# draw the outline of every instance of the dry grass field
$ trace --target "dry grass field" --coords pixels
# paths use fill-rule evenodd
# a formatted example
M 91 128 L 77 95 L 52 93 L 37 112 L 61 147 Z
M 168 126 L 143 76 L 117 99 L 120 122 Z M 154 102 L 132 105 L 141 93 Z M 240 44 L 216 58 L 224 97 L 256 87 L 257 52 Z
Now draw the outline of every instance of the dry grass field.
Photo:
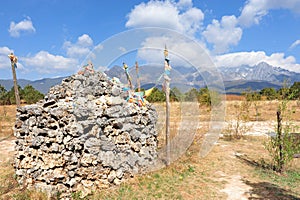
M 4 139 L 3 138 L 12 136 L 13 134 L 12 124 L 14 123 L 15 117 L 15 106 L 0 106 L 0 138 Z
M 198 116 L 190 116 L 186 115 L 186 108 L 181 107 L 179 103 L 172 103 L 171 108 L 171 138 L 175 138 L 180 132 L 184 133 L 184 128 L 180 127 L 179 122 L 189 117 L 194 120 L 199 120 L 199 127 L 196 128 L 196 133 L 191 145 L 178 159 L 169 166 L 146 174 L 136 176 L 127 182 L 120 185 L 101 191 L 95 191 L 93 195 L 87 197 L 84 199 L 227 199 L 231 200 L 250 199 L 300 199 L 300 159 L 294 159 L 284 174 L 278 174 L 267 168 L 270 159 L 267 151 L 264 147 L 264 142 L 268 140 L 265 134 L 260 133 L 254 136 L 250 135 L 244 135 L 241 139 L 229 140 L 220 138 L 210 153 L 205 157 L 200 157 L 199 153 L 202 147 L 201 145 L 205 134 L 209 128 L 208 123 L 210 119 L 210 110 L 205 107 L 200 107 Z M 47 199 L 43 193 L 29 191 L 19 186 L 14 178 L 14 171 L 12 164 L 14 139 L 12 135 L 12 127 L 14 122 L 15 106 L 1 106 L 0 111 L 0 150 L 1 154 L 0 161 L 0 199 L 6 200 L 9 199 L 42 199 Z M 256 123 L 268 122 L 270 129 L 276 126 L 276 112 L 279 102 L 275 101 L 262 101 L 250 106 L 249 119 L 255 125 L 250 127 L 254 133 L 256 120 L 260 120 Z M 236 120 L 236 105 L 241 103 L 240 99 L 231 99 L 226 101 L 226 121 Z M 164 144 L 164 114 L 163 104 L 155 104 L 159 114 L 158 128 L 160 133 L 159 138 L 159 147 L 161 148 Z M 300 119 L 300 105 L 296 102 L 291 102 L 288 110 L 292 111 L 289 119 L 297 124 Z M 80 191 L 73 194 L 73 199 L 80 199 Z M 256 114 L 258 110 L 259 115 Z

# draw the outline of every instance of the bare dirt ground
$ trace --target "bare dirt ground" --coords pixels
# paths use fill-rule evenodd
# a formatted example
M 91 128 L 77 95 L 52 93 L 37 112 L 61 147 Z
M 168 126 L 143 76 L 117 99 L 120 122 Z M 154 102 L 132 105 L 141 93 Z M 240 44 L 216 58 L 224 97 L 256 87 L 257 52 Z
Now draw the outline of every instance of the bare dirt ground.
M 7 138 L 1 141 L 0 142 L 0 153 L 1 151 L 0 159 L 0 163 L 5 163 L 9 161 L 11 159 L 14 152 L 14 139 L 10 138 Z
M 276 103 L 263 102 L 260 116 L 261 120 L 257 122 L 251 120 L 251 129 L 242 139 L 230 141 L 223 139 L 219 139 L 210 153 L 205 158 L 200 158 L 199 153 L 204 134 L 208 128 L 207 120 L 209 120 L 208 112 L 202 112 L 199 117 L 202 120 L 201 127 L 198 131 L 190 148 L 175 162 L 168 167 L 162 169 L 148 174 L 135 177 L 127 183 L 109 189 L 104 191 L 98 191 L 86 199 L 226 199 L 231 200 L 254 199 L 269 199 L 271 200 L 300 199 L 300 159 L 294 159 L 288 168 L 293 170 L 292 175 L 288 173 L 281 175 L 264 168 L 266 164 L 270 159 L 263 143 L 268 140 L 266 132 L 274 130 L 275 122 L 274 114 L 277 104 Z M 14 178 L 14 171 L 12 165 L 14 150 L 14 138 L 11 134 L 11 129 L 0 132 L 0 199 L 45 199 L 45 196 L 27 191 L 18 185 Z M 12 127 L 15 113 L 14 107 L 5 107 L 8 118 L 2 118 L 1 124 L 9 123 Z M 176 122 L 181 119 L 178 113 L 180 109 L 173 103 L 172 126 L 172 131 L 176 130 L 178 126 Z M 234 120 L 233 112 L 229 108 L 237 102 L 232 101 L 227 104 L 227 121 Z M 300 119 L 299 115 L 300 111 L 292 114 L 295 122 Z M 295 102 L 293 109 L 299 109 Z M 160 144 L 163 144 L 163 139 L 160 139 Z M 0 116 L 4 110 L 0 109 Z M 74 199 L 80 199 L 75 195 Z

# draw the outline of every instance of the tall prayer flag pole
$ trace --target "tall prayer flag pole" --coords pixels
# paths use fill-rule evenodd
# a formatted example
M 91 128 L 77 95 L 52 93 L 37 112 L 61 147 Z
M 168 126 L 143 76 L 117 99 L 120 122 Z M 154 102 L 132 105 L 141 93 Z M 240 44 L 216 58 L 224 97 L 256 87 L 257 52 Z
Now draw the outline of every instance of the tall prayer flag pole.
M 128 69 L 129 71 L 127 64 L 123 62 L 123 67 L 125 71 L 126 76 L 128 81 L 129 87 L 132 91 L 133 89 L 133 85 L 132 84 L 130 75 Z
M 170 105 L 169 101 L 170 89 L 170 80 L 171 80 L 169 76 L 171 68 L 170 63 L 169 65 L 168 51 L 166 46 L 165 45 L 164 55 L 165 59 L 164 64 L 164 85 L 164 89 L 166 97 L 166 164 L 167 166 L 170 165 Z
M 135 64 L 136 68 L 137 80 L 138 87 L 138 91 L 139 93 L 141 89 L 140 86 L 140 79 L 139 74 L 138 63 L 136 60 Z
M 10 58 L 11 62 L 12 71 L 13 75 L 14 88 L 15 94 L 16 104 L 19 109 L 20 106 L 20 99 L 19 94 L 17 81 L 16 72 L 15 68 L 17 68 L 17 64 L 16 66 L 17 61 L 17 57 L 12 53 L 11 54 L 7 56 Z

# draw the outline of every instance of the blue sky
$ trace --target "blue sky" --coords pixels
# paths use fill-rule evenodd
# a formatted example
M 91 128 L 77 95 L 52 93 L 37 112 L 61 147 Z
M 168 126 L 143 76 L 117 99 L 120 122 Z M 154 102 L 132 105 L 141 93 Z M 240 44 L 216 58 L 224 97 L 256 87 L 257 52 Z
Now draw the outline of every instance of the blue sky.
M 76 72 L 95 48 L 101 49 L 103 42 L 112 40 L 117 41 L 121 33 L 137 28 L 150 27 L 158 27 L 173 30 L 191 39 L 202 47 L 216 66 L 232 67 L 245 64 L 254 65 L 264 61 L 272 65 L 295 71 L 300 72 L 300 0 L 210 0 L 146 1 L 132 0 L 128 1 L 120 0 L 101 1 L 95 0 L 15 0 L 13 5 L 1 1 L 0 14 L 0 79 L 8 79 L 12 77 L 11 73 L 10 62 L 7 56 L 10 52 L 14 52 L 19 59 L 17 74 L 18 78 L 24 78 L 32 80 L 44 78 L 70 75 Z M 190 43 L 185 40 L 177 40 L 168 36 L 149 36 L 138 40 L 135 34 L 130 39 L 127 34 L 125 42 L 133 43 L 138 41 L 142 44 L 136 44 L 136 52 L 129 52 L 123 45 L 117 48 L 127 56 L 112 63 L 122 65 L 121 60 L 128 59 L 128 63 L 134 63 L 134 60 L 141 60 L 145 63 L 160 62 L 152 58 L 158 58 L 155 52 L 146 52 L 141 48 L 154 43 L 163 47 L 167 42 L 169 50 L 176 52 L 187 51 L 186 59 L 198 63 L 202 62 L 199 52 L 191 52 Z M 107 66 L 97 65 L 97 69 L 104 70 Z M 111 53 L 108 51 L 101 56 Z M 177 64 L 174 60 L 173 65 Z

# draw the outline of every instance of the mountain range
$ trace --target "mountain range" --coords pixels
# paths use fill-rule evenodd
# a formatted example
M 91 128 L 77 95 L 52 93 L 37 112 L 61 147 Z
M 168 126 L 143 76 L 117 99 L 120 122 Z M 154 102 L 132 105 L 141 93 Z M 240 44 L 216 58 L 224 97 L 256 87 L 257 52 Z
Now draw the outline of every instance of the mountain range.
M 33 81 L 24 79 L 18 79 L 18 85 L 22 87 L 23 88 L 27 85 L 31 85 L 37 90 L 44 94 L 45 94 L 49 91 L 50 87 L 54 86 L 55 85 L 60 84 L 65 77 L 59 77 L 57 78 L 47 78 Z M 13 86 L 13 80 L 9 79 L 0 79 L 0 85 L 2 85 L 6 90 L 10 90 Z
M 221 67 L 220 70 L 221 71 L 223 75 L 223 79 L 227 81 L 230 80 L 265 80 L 265 81 L 281 83 L 285 81 L 286 80 L 288 80 L 292 82 L 299 81 L 300 77 L 299 73 L 288 71 L 290 70 L 283 69 L 279 67 L 274 67 L 265 62 L 262 62 L 258 64 L 253 66 L 251 66 L 245 65 L 237 67 L 227 68 L 229 67 Z
M 282 84 L 286 81 L 291 84 L 300 81 L 300 73 L 294 72 L 278 67 L 272 66 L 265 62 L 262 62 L 254 66 L 244 65 L 236 67 L 222 67 L 218 68 L 222 77 L 226 93 L 236 93 L 238 94 L 250 88 L 254 91 L 258 91 L 264 88 L 270 87 L 278 89 L 284 85 Z M 182 90 L 185 91 L 192 87 L 197 88 L 205 87 L 205 80 L 209 80 L 211 81 L 215 80 L 215 75 L 207 71 L 203 71 L 199 72 L 195 67 L 174 67 L 171 73 L 171 87 L 177 87 Z M 141 86 L 146 89 L 155 86 L 160 89 L 163 81 L 162 75 L 164 72 L 162 66 L 148 66 L 146 65 L 139 68 L 139 74 Z M 18 84 L 22 87 L 29 84 L 44 94 L 47 93 L 50 87 L 60 83 L 64 77 L 60 77 L 58 78 L 47 78 L 33 81 L 22 79 L 18 79 Z M 110 77 L 117 77 L 124 83 L 128 83 L 122 66 L 115 66 L 104 72 Z M 0 80 L 0 85 L 4 86 L 8 90 L 12 88 L 13 84 L 13 80 Z M 137 77 L 135 68 L 133 66 L 129 72 L 131 76 L 133 84 L 137 86 Z
M 225 67 L 221 67 L 220 70 L 222 74 L 224 82 L 226 93 L 239 93 L 243 90 L 250 88 L 253 90 L 260 90 L 264 88 L 271 87 L 277 89 L 281 88 L 285 82 L 288 84 L 292 84 L 300 81 L 300 73 L 294 72 L 278 67 L 272 66 L 265 62 L 262 62 L 258 64 L 253 66 L 244 65 L 237 67 L 230 67 L 232 68 Z
M 278 89 L 282 87 L 285 81 L 289 84 L 300 81 L 300 73 L 293 72 L 279 67 L 272 66 L 265 62 L 261 62 L 254 66 L 244 65 L 236 67 L 222 67 L 218 68 L 219 71 L 223 80 L 226 93 L 233 93 L 239 94 L 250 88 L 254 91 L 259 91 L 264 88 L 273 88 Z M 184 91 L 192 87 L 199 88 L 206 86 L 206 80 L 212 81 L 217 80 L 216 75 L 208 71 L 199 71 L 193 67 L 173 67 L 171 75 L 171 87 L 175 87 L 175 86 Z M 144 88 L 152 87 L 154 85 L 161 87 L 162 81 L 158 81 L 159 76 L 164 72 L 161 66 L 144 66 L 140 68 L 141 83 Z M 126 81 L 126 77 L 121 66 L 115 66 L 105 72 L 107 74 L 112 77 L 115 76 L 120 78 L 122 82 Z M 134 83 L 136 80 L 135 70 L 133 67 L 131 72 L 133 81 Z

